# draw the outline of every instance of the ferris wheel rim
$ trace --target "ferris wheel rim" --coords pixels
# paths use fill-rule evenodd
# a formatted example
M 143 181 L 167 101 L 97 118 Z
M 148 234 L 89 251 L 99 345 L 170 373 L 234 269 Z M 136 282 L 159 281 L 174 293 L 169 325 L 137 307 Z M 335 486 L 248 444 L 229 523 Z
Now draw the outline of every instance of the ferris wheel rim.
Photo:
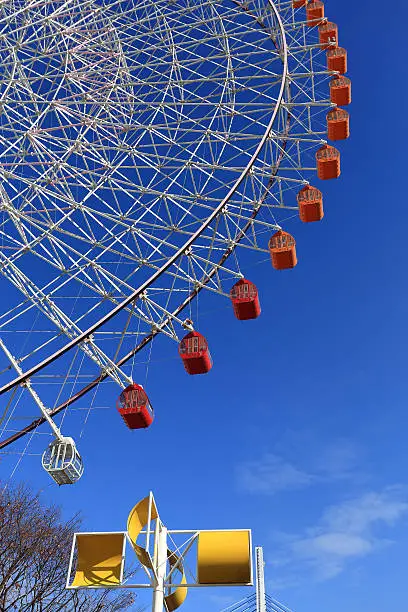
M 87 329 L 65 345 L 28 370 L 7 383 L 0 390 L 1 395 L 24 383 L 28 379 L 80 344 L 87 341 L 92 334 L 115 317 L 120 312 L 132 303 L 172 266 L 194 243 L 220 214 L 246 177 L 257 160 L 270 134 L 279 112 L 284 95 L 288 77 L 288 49 L 285 28 L 278 10 L 273 0 L 266 0 L 274 14 L 278 24 L 282 41 L 282 75 L 279 92 L 277 96 L 275 107 L 268 125 L 248 163 L 223 199 L 202 224 L 174 254 L 142 284 L 110 311 Z M 202 288 L 197 288 L 191 294 L 174 312 L 180 312 L 199 292 Z M 220 260 L 225 261 L 234 250 L 238 242 L 234 242 L 232 246 L 228 248 Z M 146 337 L 148 342 L 162 330 L 158 329 L 152 332 L 141 341 L 141 349 L 145 344 Z M 209 274 L 217 269 L 220 264 L 216 262 L 206 277 L 210 278 Z M 101 372 L 102 380 L 109 374 Z M 6 440 L 0 444 L 0 449 L 4 447 Z
M 106 372 L 102 372 L 97 377 L 78 391 L 67 400 L 55 407 L 49 412 L 49 416 L 52 417 L 67 409 L 74 403 L 83 397 L 102 382 L 108 378 L 109 374 Z M 176 316 L 185 309 L 211 279 L 220 265 L 229 257 L 230 253 L 226 251 L 218 262 L 206 276 L 202 283 L 202 285 L 192 290 L 188 297 L 170 314 Z M 144 337 L 134 348 L 115 363 L 115 367 L 120 367 L 126 363 L 139 352 L 148 344 L 161 332 L 160 328 L 153 330 L 144 336 Z M 33 421 L 27 426 L 16 432 L 4 440 L 0 441 L 0 451 L 46 422 L 45 417 L 40 417 Z M 252 221 L 258 213 L 259 209 L 253 211 L 252 217 L 247 222 L 235 244 L 234 248 L 243 238 Z M 274 176 L 270 180 L 266 189 L 264 198 L 269 188 L 275 182 L 280 163 L 277 165 Z M 171 317 L 170 316 L 161 323 L 161 327 L 165 326 Z M 282 148 L 285 148 L 286 141 Z

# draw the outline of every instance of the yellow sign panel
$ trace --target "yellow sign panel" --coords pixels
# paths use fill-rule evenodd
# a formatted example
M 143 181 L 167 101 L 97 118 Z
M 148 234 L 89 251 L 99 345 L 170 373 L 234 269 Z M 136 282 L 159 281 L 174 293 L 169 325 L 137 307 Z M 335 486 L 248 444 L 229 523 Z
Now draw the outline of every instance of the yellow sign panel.
M 162 546 L 167 546 L 167 530 L 161 522 L 152 493 L 133 507 L 128 518 L 127 533 L 76 534 L 77 558 L 75 575 L 72 584 L 66 588 L 101 587 L 123 586 L 124 555 L 127 536 L 140 563 L 150 570 L 150 587 L 164 591 L 167 585 L 171 590 L 164 597 L 165 608 L 169 612 L 174 612 L 185 600 L 188 588 L 183 564 L 184 556 L 197 541 L 197 581 L 194 585 L 249 585 L 252 581 L 251 544 L 251 530 L 199 531 L 186 531 L 174 533 L 195 533 L 184 553 L 167 550 L 168 573 L 166 578 L 165 559 Z M 136 543 L 141 535 L 147 536 L 144 546 Z M 129 585 L 129 588 L 149 586 L 149 585 Z M 152 558 L 149 549 L 155 550 Z M 156 526 L 151 524 L 156 520 Z
M 113 586 L 121 584 L 123 569 L 123 554 L 125 538 L 125 534 L 120 533 L 118 534 L 77 534 L 76 538 L 77 550 L 77 566 L 75 576 L 71 586 L 75 587 L 98 586 Z
M 198 568 L 197 575 L 199 584 L 247 584 L 251 582 L 251 539 L 249 530 L 241 531 L 200 531 L 198 539 Z

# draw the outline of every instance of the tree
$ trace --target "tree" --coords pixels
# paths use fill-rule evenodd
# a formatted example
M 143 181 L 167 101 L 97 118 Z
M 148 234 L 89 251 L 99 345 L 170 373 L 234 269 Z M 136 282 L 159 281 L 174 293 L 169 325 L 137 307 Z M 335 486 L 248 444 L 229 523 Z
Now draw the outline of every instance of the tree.
M 39 494 L 34 494 L 27 485 L 20 485 L 0 491 L 0 611 L 5 612 L 68 612 L 117 612 L 130 609 L 134 601 L 134 595 L 128 592 L 102 591 L 65 590 L 65 584 L 74 532 L 79 530 L 81 520 L 78 515 L 66 522 L 62 521 L 60 508 L 55 506 L 45 506 L 41 503 Z

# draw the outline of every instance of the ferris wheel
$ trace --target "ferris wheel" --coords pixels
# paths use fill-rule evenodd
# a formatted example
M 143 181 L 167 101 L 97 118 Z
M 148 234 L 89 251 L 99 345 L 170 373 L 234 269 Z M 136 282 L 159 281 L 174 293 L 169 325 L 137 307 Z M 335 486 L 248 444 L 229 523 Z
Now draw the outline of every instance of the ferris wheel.
M 74 404 L 85 395 L 91 411 L 102 385 L 109 381 L 118 386 L 118 413 L 132 430 L 151 426 L 154 416 L 148 393 L 133 375 L 138 352 L 148 350 L 157 334 L 168 336 L 188 375 L 205 374 L 213 365 L 203 323 L 198 327 L 191 304 L 201 291 L 231 301 L 231 315 L 242 321 L 260 316 L 260 296 L 245 267 L 250 252 L 270 258 L 274 270 L 292 269 L 297 262 L 296 240 L 289 227 L 294 221 L 315 222 L 323 219 L 323 180 L 339 178 L 341 152 L 331 143 L 348 138 L 351 83 L 347 73 L 347 51 L 339 45 L 338 27 L 326 16 L 324 2 L 255 0 L 6 0 L 0 8 L 0 170 L 1 242 L 0 257 L 2 308 L 0 316 L 0 452 L 18 455 L 16 466 L 33 445 L 44 445 L 44 434 L 51 435 L 42 458 L 43 466 L 59 484 L 74 483 L 83 473 L 83 463 L 70 428 L 79 416 Z

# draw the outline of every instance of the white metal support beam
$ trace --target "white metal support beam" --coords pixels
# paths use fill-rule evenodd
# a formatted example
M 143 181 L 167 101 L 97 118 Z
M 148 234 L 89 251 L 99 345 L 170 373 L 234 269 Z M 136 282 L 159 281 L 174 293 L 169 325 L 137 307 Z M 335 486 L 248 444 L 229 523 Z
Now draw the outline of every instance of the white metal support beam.
M 267 612 L 266 603 L 265 583 L 264 576 L 264 566 L 263 551 L 262 547 L 255 547 L 256 567 L 256 608 L 257 612 Z
M 156 547 L 155 556 L 155 571 L 157 580 L 153 590 L 152 612 L 163 612 L 164 604 L 164 586 L 166 574 L 167 556 L 167 529 L 162 524 L 160 520 L 157 520 L 156 527 L 156 532 L 155 543 Z
M 40 398 L 36 392 L 33 388 L 29 379 L 27 379 L 23 384 L 27 389 L 31 395 L 33 399 L 41 411 L 44 417 L 49 424 L 56 437 L 61 441 L 64 439 L 59 429 L 54 422 L 49 414 L 47 409 Z M 17 361 L 12 354 L 8 349 L 0 337 L 0 346 L 18 374 L 21 375 L 22 371 Z

